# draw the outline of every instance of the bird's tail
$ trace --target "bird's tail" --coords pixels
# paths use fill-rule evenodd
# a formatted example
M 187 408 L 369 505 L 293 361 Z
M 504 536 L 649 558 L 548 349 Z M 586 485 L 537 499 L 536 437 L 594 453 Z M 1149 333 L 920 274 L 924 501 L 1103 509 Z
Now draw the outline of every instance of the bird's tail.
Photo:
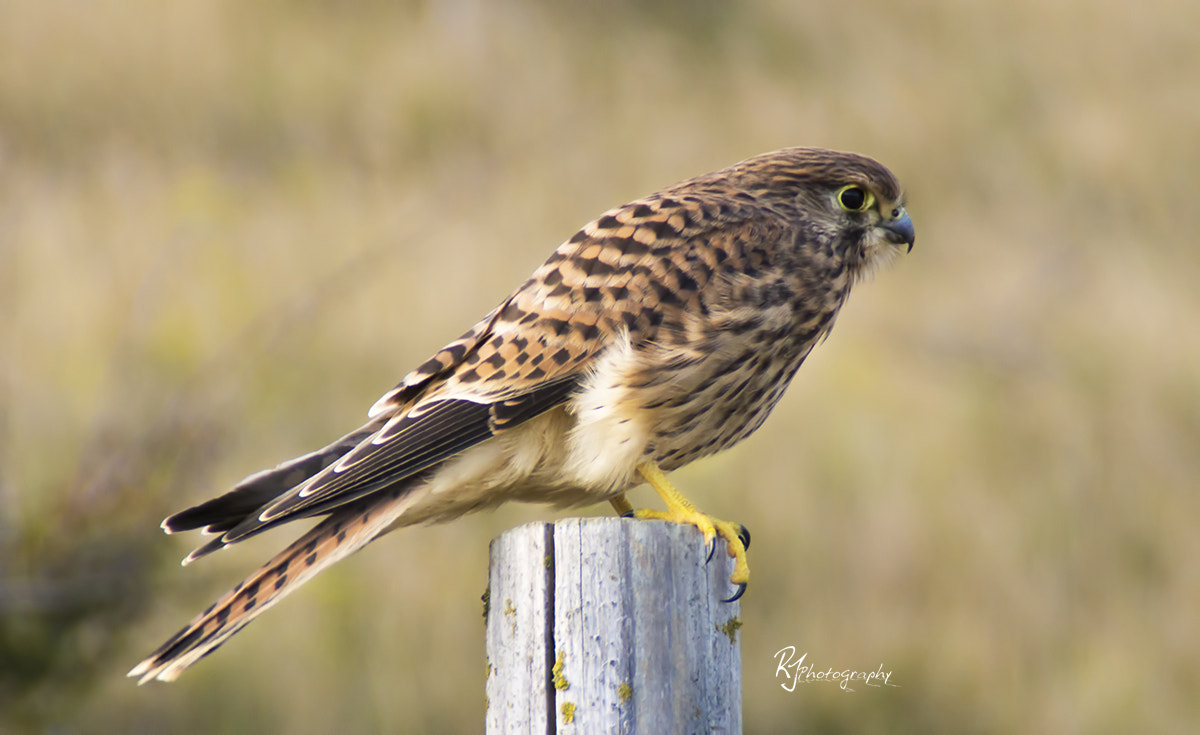
M 411 507 L 415 494 L 411 488 L 401 487 L 380 492 L 338 509 L 208 608 L 128 673 L 142 684 L 150 680 L 173 681 L 186 669 L 213 651 L 260 614 L 321 571 L 358 550 L 383 533 Z

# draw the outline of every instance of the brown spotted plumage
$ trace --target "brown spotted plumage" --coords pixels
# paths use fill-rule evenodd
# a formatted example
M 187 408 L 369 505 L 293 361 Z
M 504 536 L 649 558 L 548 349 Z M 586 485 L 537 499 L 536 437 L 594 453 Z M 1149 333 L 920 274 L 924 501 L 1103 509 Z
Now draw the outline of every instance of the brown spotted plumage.
M 818 149 L 792 148 L 758 156 L 606 212 L 565 241 L 525 283 L 474 327 L 413 371 L 375 404 L 364 427 L 313 453 L 250 476 L 229 493 L 165 519 L 166 532 L 202 529 L 214 537 L 185 558 L 185 564 L 276 525 L 301 518 L 325 516 L 320 523 L 208 609 L 129 673 L 141 681 L 173 679 L 313 575 L 392 529 L 427 521 L 441 521 L 513 499 L 570 506 L 609 500 L 624 511 L 624 492 L 647 481 L 665 498 L 669 511 L 636 514 L 696 524 L 707 536 L 722 535 L 739 562 L 732 581 L 743 586 L 748 578 L 744 546 L 732 525 L 703 516 L 677 494 L 662 474 L 741 441 L 760 426 L 811 349 L 830 329 L 855 280 L 915 241 L 899 182 L 883 165 L 863 156 Z

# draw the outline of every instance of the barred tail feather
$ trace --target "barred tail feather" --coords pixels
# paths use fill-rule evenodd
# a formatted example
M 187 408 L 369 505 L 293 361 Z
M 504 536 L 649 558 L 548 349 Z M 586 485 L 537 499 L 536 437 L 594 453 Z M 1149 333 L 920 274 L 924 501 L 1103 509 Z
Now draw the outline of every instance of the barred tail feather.
M 126 676 L 139 678 L 139 685 L 151 680 L 173 681 L 185 670 L 209 654 L 267 609 L 320 572 L 358 550 L 389 529 L 413 503 L 419 493 L 406 486 L 379 493 L 337 510 L 221 598 L 130 671 Z

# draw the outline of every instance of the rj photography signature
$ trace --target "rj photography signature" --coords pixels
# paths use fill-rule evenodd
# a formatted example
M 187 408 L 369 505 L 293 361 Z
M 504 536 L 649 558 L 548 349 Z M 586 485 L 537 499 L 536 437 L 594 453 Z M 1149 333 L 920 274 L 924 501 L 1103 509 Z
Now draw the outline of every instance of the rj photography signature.
M 785 691 L 794 692 L 797 683 L 836 682 L 843 691 L 855 691 L 850 684 L 861 681 L 868 686 L 877 687 L 886 686 L 899 687 L 889 682 L 893 671 L 884 671 L 882 662 L 875 671 L 863 671 L 850 669 L 836 670 L 832 667 L 825 669 L 818 669 L 814 664 L 806 663 L 807 652 L 800 654 L 797 659 L 795 646 L 788 646 L 775 653 L 778 663 L 775 673 L 777 680 L 782 674 L 786 680 L 780 685 Z

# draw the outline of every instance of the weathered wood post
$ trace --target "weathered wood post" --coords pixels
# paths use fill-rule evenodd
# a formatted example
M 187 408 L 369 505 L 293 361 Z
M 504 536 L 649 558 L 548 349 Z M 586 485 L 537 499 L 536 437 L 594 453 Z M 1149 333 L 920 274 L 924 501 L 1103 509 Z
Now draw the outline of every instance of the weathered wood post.
M 695 528 L 670 523 L 616 518 L 574 518 L 552 523 L 531 523 L 506 532 L 492 541 L 487 612 L 487 733 L 737 733 L 741 731 L 740 604 L 721 602 L 735 591 L 728 580 L 733 564 L 720 540 L 710 563 L 706 564 L 702 538 Z

